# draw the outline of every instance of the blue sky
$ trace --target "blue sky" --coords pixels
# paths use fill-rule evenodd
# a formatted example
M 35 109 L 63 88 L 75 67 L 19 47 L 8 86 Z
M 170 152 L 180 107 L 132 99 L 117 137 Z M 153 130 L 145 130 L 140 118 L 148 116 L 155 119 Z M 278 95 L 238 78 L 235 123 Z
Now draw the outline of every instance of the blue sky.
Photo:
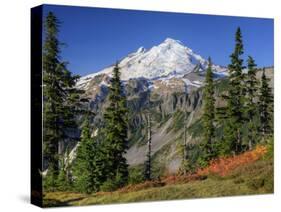
M 206 59 L 210 55 L 214 63 L 226 66 L 230 61 L 229 56 L 233 50 L 234 46 L 234 35 L 238 26 L 241 27 L 245 51 L 245 59 L 247 55 L 253 56 L 256 62 L 259 67 L 273 65 L 273 50 L 274 46 L 273 41 L 273 19 L 252 18 L 223 16 L 189 14 L 156 12 L 129 10 L 123 10 L 83 7 L 44 5 L 44 15 L 49 11 L 53 11 L 61 22 L 59 37 L 60 41 L 67 44 L 62 50 L 61 55 L 63 60 L 70 62 L 68 68 L 73 72 L 82 76 L 98 71 L 130 53 L 136 51 L 141 45 L 147 49 L 159 44 L 168 37 L 178 40 Z

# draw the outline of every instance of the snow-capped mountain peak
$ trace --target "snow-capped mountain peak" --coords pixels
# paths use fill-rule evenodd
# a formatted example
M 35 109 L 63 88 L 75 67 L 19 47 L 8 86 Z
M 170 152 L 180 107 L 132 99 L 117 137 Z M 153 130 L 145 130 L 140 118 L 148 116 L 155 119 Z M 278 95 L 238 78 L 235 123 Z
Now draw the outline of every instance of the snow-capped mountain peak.
M 147 50 L 143 47 L 140 47 L 137 51 L 136 53 L 143 53 Z
M 159 45 L 183 45 L 181 41 L 180 40 L 176 40 L 171 38 L 167 38 Z
M 157 79 L 162 78 L 160 77 L 175 76 L 180 77 L 195 71 L 204 71 L 207 67 L 208 63 L 206 59 L 203 58 L 199 55 L 193 52 L 193 50 L 184 45 L 181 41 L 170 38 L 166 38 L 162 43 L 147 50 L 143 47 L 140 47 L 137 51 L 130 54 L 119 61 L 119 65 L 121 74 L 121 80 L 128 80 L 134 78 L 146 78 L 150 80 Z M 86 85 L 88 81 L 97 75 L 102 74 L 106 74 L 110 75 L 112 71 L 114 66 L 110 66 L 100 71 L 90 75 L 81 78 L 77 85 Z M 223 72 L 227 70 L 222 67 L 217 65 L 213 65 L 213 70 L 216 72 Z

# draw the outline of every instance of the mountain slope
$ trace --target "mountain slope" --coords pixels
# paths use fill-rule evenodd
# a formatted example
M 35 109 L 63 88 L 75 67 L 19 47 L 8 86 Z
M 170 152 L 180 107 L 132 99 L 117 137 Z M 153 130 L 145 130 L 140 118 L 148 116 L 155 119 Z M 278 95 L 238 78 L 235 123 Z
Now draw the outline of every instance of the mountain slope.
M 197 55 L 190 49 L 178 41 L 170 39 L 166 39 L 163 43 L 148 50 L 141 48 L 136 52 L 129 55 L 120 61 L 120 65 L 124 88 L 127 98 L 127 105 L 129 110 L 128 123 L 129 130 L 128 134 L 129 148 L 126 155 L 127 161 L 130 166 L 139 166 L 143 164 L 145 160 L 146 150 L 147 126 L 147 114 L 150 113 L 152 121 L 152 146 L 153 166 L 157 168 L 156 174 L 165 172 L 172 173 L 176 173 L 181 165 L 183 134 L 184 110 L 187 114 L 187 142 L 200 142 L 200 136 L 198 136 L 202 130 L 200 120 L 202 112 L 202 86 L 204 85 L 206 62 L 201 56 Z M 93 130 L 96 133 L 101 125 L 103 117 L 103 112 L 107 105 L 108 86 L 110 82 L 112 66 L 101 71 L 84 77 L 78 82 L 77 86 L 85 90 L 85 97 L 90 99 L 88 107 L 96 114 L 92 122 Z M 214 65 L 213 67 L 217 86 L 216 89 L 216 96 L 224 90 L 225 90 L 228 81 L 224 80 L 227 75 L 226 69 L 220 66 Z M 267 76 L 273 79 L 273 69 L 266 69 Z M 260 71 L 256 76 L 260 79 Z M 219 99 L 216 104 L 222 104 Z M 273 87 L 272 79 L 270 85 Z

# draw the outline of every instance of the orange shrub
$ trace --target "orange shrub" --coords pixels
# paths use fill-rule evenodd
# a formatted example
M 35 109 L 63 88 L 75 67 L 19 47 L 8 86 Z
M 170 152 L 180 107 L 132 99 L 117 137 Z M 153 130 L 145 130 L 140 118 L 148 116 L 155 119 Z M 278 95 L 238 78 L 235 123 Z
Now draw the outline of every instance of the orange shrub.
M 216 174 L 220 176 L 226 176 L 231 171 L 240 166 L 246 164 L 252 163 L 264 156 L 268 149 L 264 146 L 257 146 L 254 150 L 243 153 L 239 155 L 233 156 L 223 157 L 215 159 L 210 162 L 210 165 L 205 168 L 197 170 L 196 174 L 180 175 L 181 174 L 175 175 L 169 175 L 159 180 L 147 181 L 137 184 L 132 184 L 119 189 L 114 192 L 123 193 L 137 191 L 154 187 L 159 187 L 167 185 L 176 184 L 181 184 L 199 180 L 205 179 L 207 174 Z M 99 192 L 95 195 L 100 195 L 107 194 L 113 192 Z
M 209 166 L 205 168 L 199 170 L 196 172 L 200 175 L 206 175 L 211 173 L 216 174 L 223 176 L 227 175 L 230 171 L 236 168 L 241 165 L 251 163 L 256 161 L 262 157 L 267 151 L 267 150 L 265 146 L 257 146 L 254 150 L 243 153 L 242 154 L 230 157 L 222 157 L 211 161 Z
M 205 177 L 201 175 L 200 175 L 197 173 L 193 174 L 183 175 L 174 175 L 168 176 L 163 179 L 162 180 L 163 183 L 165 183 L 165 185 L 177 184 L 181 184 L 189 182 L 199 180 L 201 180 Z

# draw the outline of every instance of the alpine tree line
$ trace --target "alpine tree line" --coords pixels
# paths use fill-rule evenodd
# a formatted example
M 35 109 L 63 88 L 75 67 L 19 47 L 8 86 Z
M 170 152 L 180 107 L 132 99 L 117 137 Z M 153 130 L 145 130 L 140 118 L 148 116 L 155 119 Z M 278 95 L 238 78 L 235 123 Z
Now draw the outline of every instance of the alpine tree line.
M 44 146 L 43 151 L 44 159 L 47 163 L 47 171 L 44 175 L 44 190 L 73 190 L 89 194 L 99 191 L 110 191 L 115 190 L 128 184 L 129 173 L 127 161 L 124 155 L 128 148 L 128 123 L 127 116 L 128 112 L 126 98 L 120 77 L 118 62 L 114 67 L 107 97 L 108 104 L 103 115 L 103 123 L 97 135 L 93 135 L 92 119 L 95 114 L 91 113 L 90 109 L 82 110 L 83 96 L 83 91 L 76 88 L 75 84 L 80 77 L 71 73 L 67 68 L 67 63 L 60 58 L 61 46 L 58 36 L 60 23 L 52 12 L 49 12 L 46 18 L 44 28 L 43 63 L 43 134 Z M 261 81 L 256 80 L 257 69 L 254 59 L 249 56 L 247 63 L 247 72 L 244 72 L 243 59 L 243 43 L 240 27 L 236 33 L 234 52 L 231 55 L 231 63 L 228 67 L 229 72 L 228 85 L 224 93 L 220 98 L 225 102 L 225 107 L 216 108 L 215 87 L 211 57 L 206 72 L 205 85 L 203 89 L 203 114 L 202 119 L 204 128 L 202 139 L 199 146 L 200 154 L 197 162 L 202 166 L 207 165 L 210 160 L 221 155 L 238 154 L 246 150 L 251 150 L 257 143 L 266 141 L 273 133 L 272 115 L 273 111 L 273 98 L 270 86 L 263 70 Z M 147 159 L 144 165 L 144 174 L 143 179 L 151 181 L 151 121 L 149 116 L 148 121 L 148 144 Z M 80 138 L 74 158 L 70 163 L 69 149 L 64 149 L 64 144 L 74 139 L 70 136 L 72 131 L 80 128 L 81 128 Z M 192 151 L 192 145 L 185 146 L 184 164 L 189 170 L 192 165 L 188 164 L 189 158 L 188 152 Z M 217 128 L 223 129 L 223 136 L 217 136 Z M 83 122 L 81 126 L 77 122 L 77 117 L 81 117 Z

